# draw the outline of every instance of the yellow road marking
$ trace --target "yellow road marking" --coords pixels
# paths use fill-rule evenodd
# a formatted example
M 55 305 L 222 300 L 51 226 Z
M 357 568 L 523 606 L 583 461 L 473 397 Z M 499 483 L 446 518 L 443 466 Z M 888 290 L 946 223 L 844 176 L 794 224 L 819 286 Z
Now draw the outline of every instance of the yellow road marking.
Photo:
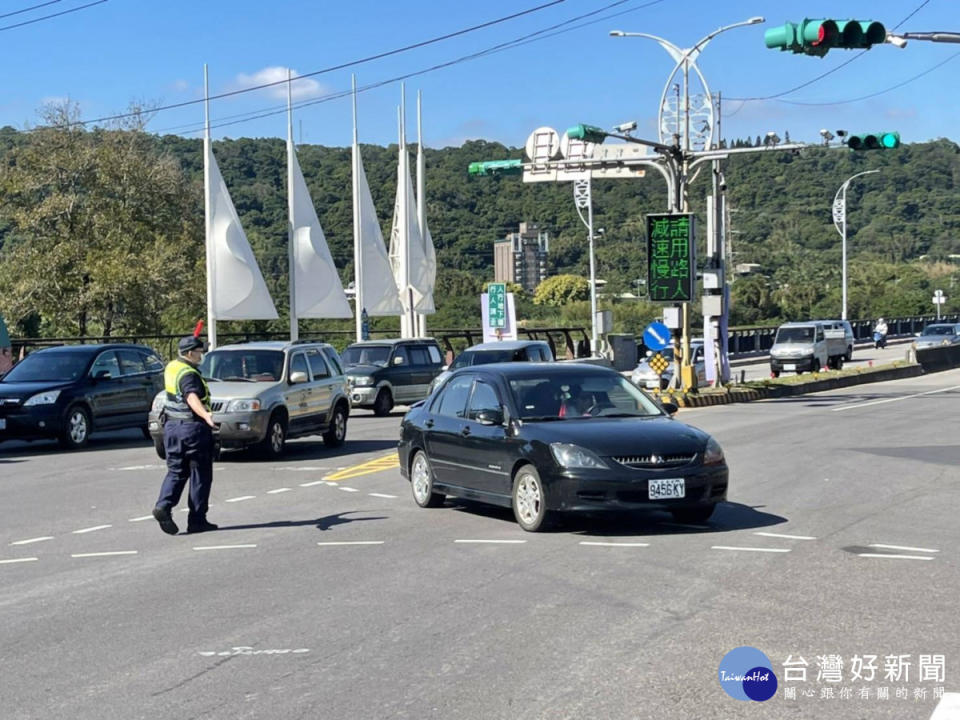
M 330 475 L 323 477 L 327 481 L 335 481 L 344 480 L 387 470 L 399 468 L 399 459 L 397 453 L 390 453 L 392 454 L 349 467 Z

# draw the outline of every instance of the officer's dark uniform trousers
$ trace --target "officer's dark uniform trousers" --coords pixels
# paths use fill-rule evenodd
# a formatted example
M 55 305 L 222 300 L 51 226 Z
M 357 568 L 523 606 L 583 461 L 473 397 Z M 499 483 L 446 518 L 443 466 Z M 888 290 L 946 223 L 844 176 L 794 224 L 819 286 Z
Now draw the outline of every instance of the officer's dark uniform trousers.
M 168 471 L 164 479 L 157 505 L 166 508 L 172 508 L 178 504 L 187 481 L 191 481 L 188 501 L 189 513 L 188 522 L 206 518 L 212 482 L 213 442 L 212 430 L 204 421 L 168 419 L 164 426 L 164 443 Z
M 188 393 L 193 392 L 209 407 L 209 390 L 196 369 L 180 360 L 174 360 L 165 369 L 165 383 L 167 394 L 165 409 L 167 419 L 164 425 L 164 443 L 168 471 L 163 481 L 157 506 L 168 509 L 172 508 L 178 504 L 187 481 L 190 481 L 188 525 L 205 522 L 212 482 L 212 469 L 214 444 L 212 429 L 192 412 L 184 400 Z

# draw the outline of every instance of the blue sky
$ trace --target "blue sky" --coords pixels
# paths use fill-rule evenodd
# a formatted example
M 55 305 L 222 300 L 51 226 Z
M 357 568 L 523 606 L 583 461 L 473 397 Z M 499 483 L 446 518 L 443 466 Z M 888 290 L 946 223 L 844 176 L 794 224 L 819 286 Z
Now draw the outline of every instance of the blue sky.
M 728 1 L 630 0 L 569 26 L 571 30 L 407 80 L 409 138 L 415 139 L 414 99 L 417 90 L 423 90 L 426 145 L 439 148 L 479 137 L 518 146 L 539 125 L 563 129 L 580 121 L 605 126 L 637 119 L 641 137 L 655 137 L 658 99 L 674 63 L 656 43 L 645 39 L 608 37 L 613 28 L 662 36 L 685 48 L 719 27 L 762 14 L 767 23 L 728 31 L 712 41 L 698 62 L 712 89 L 724 96 L 723 134 L 728 138 L 789 131 L 793 140 L 817 141 L 819 129 L 899 130 L 905 143 L 959 135 L 956 73 L 960 70 L 960 45 L 911 42 L 906 49 L 878 46 L 832 74 L 782 98 L 743 103 L 732 98 L 762 98 L 784 92 L 850 60 L 855 51 L 834 50 L 822 59 L 765 49 L 764 29 L 805 16 L 835 17 L 836 2 Z M 0 18 L 0 58 L 5 69 L 0 98 L 0 125 L 26 126 L 37 121 L 37 108 L 47 101 L 67 96 L 78 103 L 85 120 L 123 111 L 132 100 L 171 104 L 202 98 L 203 63 L 209 64 L 212 95 L 283 77 L 288 67 L 301 75 L 435 37 L 543 4 L 550 0 L 489 0 L 479 3 L 450 0 L 367 0 L 306 2 L 247 0 L 114 0 L 58 18 L 4 31 L 5 26 L 85 4 L 91 0 L 62 0 L 31 12 Z M 609 6 L 615 0 L 568 0 L 515 20 L 353 68 L 362 86 L 454 60 Z M 845 16 L 879 20 L 891 28 L 919 7 L 901 31 L 960 30 L 960 5 L 952 0 L 876 0 L 843 2 Z M 344 146 L 351 142 L 351 103 L 344 98 L 304 106 L 295 113 L 295 135 L 307 143 Z M 395 143 L 400 84 L 388 84 L 359 95 L 360 142 Z M 284 109 L 285 91 L 278 86 L 211 102 L 214 126 L 253 111 Z M 156 113 L 149 129 L 199 138 L 204 108 L 198 104 Z M 350 68 L 302 79 L 294 85 L 295 100 L 309 101 L 350 87 Z M 284 114 L 214 128 L 214 137 L 280 137 L 287 131 Z M 945 61 L 944 65 L 900 88 L 856 103 L 842 101 L 888 89 Z M 0 16 L 37 4 L 43 0 L 0 0 Z

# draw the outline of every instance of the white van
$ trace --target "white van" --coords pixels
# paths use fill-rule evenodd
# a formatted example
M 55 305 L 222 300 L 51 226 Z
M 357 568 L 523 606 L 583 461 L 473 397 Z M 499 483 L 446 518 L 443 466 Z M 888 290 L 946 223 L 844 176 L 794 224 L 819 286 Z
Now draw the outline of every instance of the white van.
M 835 327 L 834 322 L 819 321 L 785 323 L 778 328 L 773 347 L 770 351 L 770 363 L 772 376 L 778 377 L 781 372 L 815 372 L 825 367 L 836 369 L 842 368 L 847 352 L 847 346 L 844 329 Z

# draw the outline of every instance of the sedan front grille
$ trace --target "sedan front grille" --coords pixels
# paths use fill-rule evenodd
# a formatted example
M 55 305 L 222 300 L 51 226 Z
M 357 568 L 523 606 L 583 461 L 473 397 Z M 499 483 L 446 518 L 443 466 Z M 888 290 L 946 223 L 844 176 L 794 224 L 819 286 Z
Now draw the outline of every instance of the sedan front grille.
M 690 455 L 663 455 L 651 454 L 653 455 L 633 456 L 615 456 L 611 459 L 622 465 L 633 468 L 642 469 L 661 469 L 674 468 L 686 465 L 692 462 L 696 458 L 696 454 Z

